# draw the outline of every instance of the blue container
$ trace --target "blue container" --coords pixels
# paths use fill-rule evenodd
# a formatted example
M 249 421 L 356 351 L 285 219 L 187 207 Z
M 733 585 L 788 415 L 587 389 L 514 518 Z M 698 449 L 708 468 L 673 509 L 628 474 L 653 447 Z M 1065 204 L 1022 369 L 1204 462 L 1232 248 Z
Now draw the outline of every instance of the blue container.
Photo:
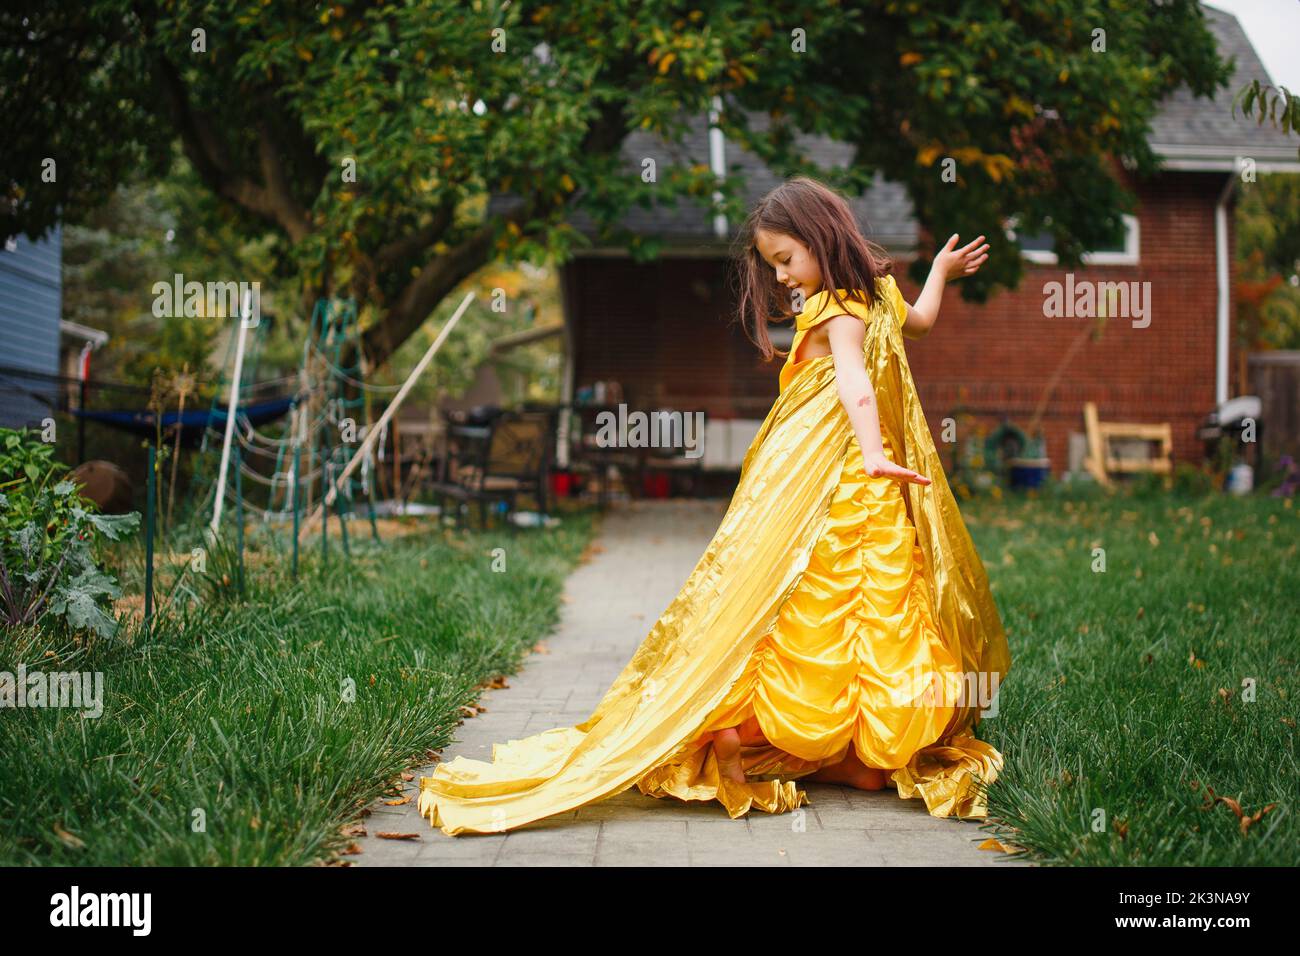
M 1050 475 L 1050 460 L 1046 458 L 1014 458 L 1006 461 L 1010 468 L 1010 484 L 1013 489 L 1039 488 Z

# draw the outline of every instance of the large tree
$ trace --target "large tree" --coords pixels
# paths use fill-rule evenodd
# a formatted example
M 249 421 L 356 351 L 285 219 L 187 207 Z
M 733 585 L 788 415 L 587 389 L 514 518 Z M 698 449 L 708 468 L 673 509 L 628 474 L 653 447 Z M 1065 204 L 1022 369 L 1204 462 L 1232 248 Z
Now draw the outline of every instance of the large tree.
M 176 140 L 202 181 L 252 236 L 271 228 L 283 239 L 278 252 L 300 284 L 303 311 L 321 294 L 353 294 L 372 308 L 364 346 L 374 362 L 386 360 L 457 284 L 494 258 L 565 257 L 579 237 L 564 219 L 578 205 L 609 227 L 632 205 L 685 197 L 708 209 L 716 188 L 732 221 L 744 216 L 735 175 L 718 184 L 706 166 L 658 157 L 657 176 L 647 183 L 640 157 L 624 158 L 619 149 L 631 129 L 650 129 L 673 141 L 720 96 L 722 128 L 784 175 L 806 171 L 855 191 L 879 172 L 906 185 L 923 228 L 935 234 L 990 232 L 1014 215 L 1025 232 L 1051 231 L 1064 262 L 1111 236 L 1133 200 L 1113 174 L 1117 160 L 1142 173 L 1156 168 L 1145 137 L 1159 98 L 1180 83 L 1206 95 L 1227 78 L 1197 5 L 1189 0 L 870 0 L 849 4 L 818 0 L 546 3 L 529 0 L 302 3 L 263 0 L 89 0 L 38 11 L 0 13 L 0 105 L 8 137 L 0 156 L 0 184 L 13 183 L 12 202 L 0 205 L 0 233 L 39 235 L 62 215 L 74 220 L 101 202 L 134 169 L 162 175 Z M 857 146 L 854 164 L 842 174 L 810 167 L 794 148 L 795 131 L 821 132 Z M 1021 258 L 1005 245 L 962 294 L 978 298 L 1020 279 Z M 611 230 L 605 238 L 652 256 L 655 244 Z M 487 196 L 510 193 L 520 201 L 489 216 Z M 753 113 L 770 119 L 759 134 L 748 127 Z

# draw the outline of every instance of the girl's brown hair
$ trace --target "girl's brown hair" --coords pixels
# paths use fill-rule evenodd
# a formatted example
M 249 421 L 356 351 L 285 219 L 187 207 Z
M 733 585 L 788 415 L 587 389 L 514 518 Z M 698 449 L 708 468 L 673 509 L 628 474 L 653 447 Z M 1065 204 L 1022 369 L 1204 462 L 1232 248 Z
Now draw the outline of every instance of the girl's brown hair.
M 744 222 L 737 240 L 739 252 L 734 258 L 738 286 L 738 317 L 748 337 L 760 348 L 764 361 L 789 354 L 774 348 L 767 330 L 768 323 L 787 321 L 795 317 L 788 289 L 777 282 L 774 270 L 763 258 L 756 245 L 756 234 L 759 229 L 792 237 L 807 246 L 818 265 L 823 287 L 843 310 L 848 311 L 837 290 L 847 289 L 851 300 L 872 306 L 880 299 L 875 281 L 893 265 L 883 247 L 865 238 L 845 197 L 813 178 L 800 176 L 789 180 L 765 194 Z

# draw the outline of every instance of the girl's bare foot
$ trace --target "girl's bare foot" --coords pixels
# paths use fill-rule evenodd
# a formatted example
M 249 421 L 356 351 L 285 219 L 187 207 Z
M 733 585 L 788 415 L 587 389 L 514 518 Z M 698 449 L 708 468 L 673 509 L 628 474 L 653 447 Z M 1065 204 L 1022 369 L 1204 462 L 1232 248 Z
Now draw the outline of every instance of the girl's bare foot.
M 885 782 L 885 772 L 877 767 L 857 766 L 849 766 L 847 761 L 841 761 L 832 765 L 822 767 L 806 778 L 817 783 L 840 783 L 858 790 L 884 790 Z
M 865 790 L 874 791 L 884 789 L 891 771 L 864 765 L 858 757 L 854 748 L 850 747 L 844 759 L 835 764 L 823 766 L 806 778 L 811 781 L 842 784 Z
M 849 784 L 858 789 L 874 791 L 884 789 L 886 782 L 886 775 L 884 769 L 864 767 L 860 775 L 856 776 Z
M 745 783 L 746 779 L 739 756 L 741 746 L 739 733 L 736 728 L 726 728 L 713 733 L 713 745 L 720 772 L 723 777 L 737 783 Z

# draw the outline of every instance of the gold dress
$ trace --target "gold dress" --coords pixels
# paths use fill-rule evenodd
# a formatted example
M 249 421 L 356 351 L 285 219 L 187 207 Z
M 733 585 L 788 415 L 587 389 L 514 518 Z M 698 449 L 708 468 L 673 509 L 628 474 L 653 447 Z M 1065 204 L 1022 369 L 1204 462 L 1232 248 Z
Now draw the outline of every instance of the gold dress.
M 420 780 L 419 812 L 446 834 L 502 832 L 636 787 L 652 797 L 719 801 L 733 819 L 755 807 L 776 814 L 810 802 L 795 780 L 843 759 L 852 745 L 865 765 L 885 768 L 900 797 L 920 797 L 933 816 L 986 817 L 986 788 L 1002 767 L 1002 755 L 972 734 L 982 709 L 990 707 L 1010 663 L 1006 638 L 984 570 L 949 489 L 907 363 L 900 330 L 906 307 L 893 277 L 883 277 L 874 308 L 841 297 L 866 326 L 864 360 L 876 394 L 886 455 L 932 479 L 929 487 L 865 475 L 860 446 L 837 393 L 832 355 L 793 362 L 806 331 L 842 312 L 825 291 L 812 296 L 796 320 L 796 336 L 779 380 L 781 392 L 745 455 L 736 491 L 717 531 L 690 576 L 590 716 L 578 724 L 495 745 L 491 764 L 459 756 Z M 744 785 L 722 777 L 712 747 L 712 731 L 742 723 L 755 716 L 768 744 L 741 749 Z

